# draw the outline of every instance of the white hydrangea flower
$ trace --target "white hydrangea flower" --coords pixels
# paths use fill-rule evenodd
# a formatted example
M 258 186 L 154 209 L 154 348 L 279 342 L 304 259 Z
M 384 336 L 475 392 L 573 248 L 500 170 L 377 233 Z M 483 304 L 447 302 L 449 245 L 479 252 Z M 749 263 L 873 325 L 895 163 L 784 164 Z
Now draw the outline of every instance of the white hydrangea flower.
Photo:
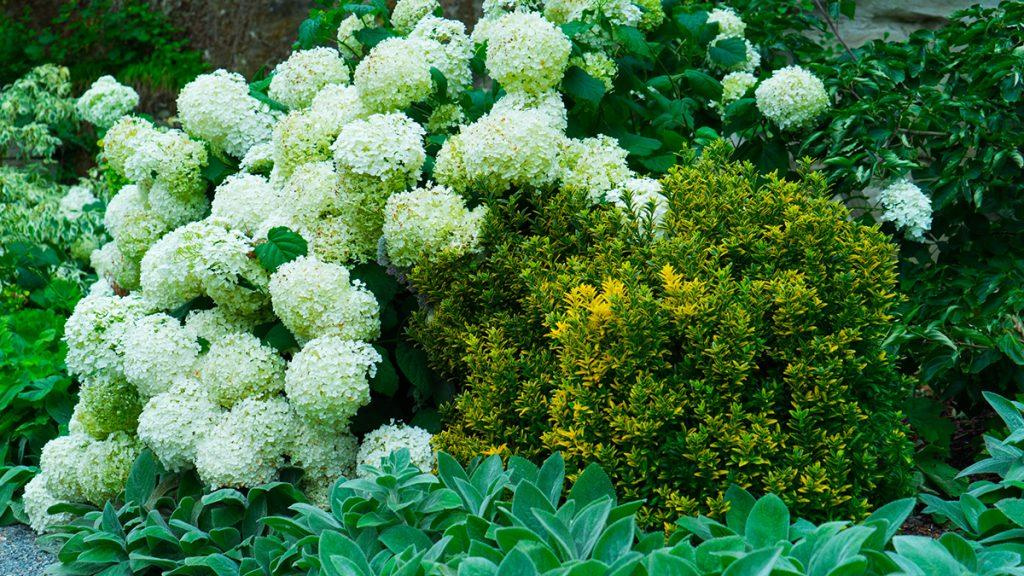
M 356 58 L 361 57 L 363 53 L 363 45 L 356 37 L 356 33 L 374 23 L 372 15 L 358 16 L 352 13 L 341 22 L 337 31 L 337 42 L 341 53 Z
M 387 112 L 399 110 L 429 97 L 433 90 L 433 80 L 430 73 L 431 61 L 425 55 L 442 49 L 432 41 L 419 38 L 392 37 L 384 40 L 372 48 L 365 58 L 356 67 L 353 82 L 365 107 L 376 112 Z
M 85 500 L 97 505 L 101 505 L 108 500 L 114 499 L 124 488 L 132 466 L 141 451 L 141 443 L 138 438 L 123 432 L 116 432 L 105 440 L 93 442 L 82 453 L 77 472 L 82 488 Z
M 259 316 L 270 302 L 266 292 L 269 277 L 263 267 L 252 256 L 254 245 L 242 231 L 228 228 L 223 220 L 210 219 L 204 222 L 205 233 L 199 238 L 201 250 L 194 264 L 194 272 L 199 279 L 204 292 L 220 307 L 233 314 L 244 316 Z
M 498 19 L 487 36 L 486 63 L 489 74 L 509 92 L 522 91 L 536 94 L 544 92 L 558 85 L 567 66 L 572 44 L 561 30 L 538 14 L 521 12 L 507 14 Z
M 96 296 L 113 297 L 115 294 L 113 287 L 107 279 L 101 278 L 90 285 L 86 296 Z
M 123 376 L 105 374 L 82 381 L 79 393 L 79 400 L 74 409 L 74 414 L 77 421 L 76 426 L 93 438 L 102 440 L 114 432 L 134 432 L 137 426 L 137 418 L 142 407 L 137 390 Z
M 331 161 L 311 162 L 298 166 L 289 178 L 280 194 L 281 210 L 301 221 L 312 224 L 323 215 L 335 209 L 340 189 L 340 180 Z
M 426 40 L 424 57 L 428 60 L 430 66 L 438 69 L 446 79 L 449 95 L 453 97 L 473 84 L 471 62 L 473 55 L 473 43 L 466 33 L 464 23 L 435 16 L 427 16 L 418 22 L 410 34 L 410 38 Z
M 357 120 L 345 126 L 332 146 L 335 161 L 344 183 L 346 179 L 369 180 L 381 188 L 392 191 L 404 189 L 418 181 L 426 155 L 423 140 L 425 132 L 421 126 L 402 113 L 373 114 L 363 120 Z
M 358 452 L 357 462 L 360 467 L 365 466 L 379 467 L 382 459 L 387 457 L 392 453 L 403 448 L 409 451 L 411 464 L 427 473 L 432 471 L 435 463 L 436 453 L 431 445 L 432 435 L 424 429 L 399 423 L 395 424 L 393 420 L 391 424 L 383 425 L 365 436 Z M 361 470 L 357 469 L 357 475 L 362 476 L 366 473 Z
M 289 445 L 286 451 L 292 464 L 302 468 L 306 476 L 325 477 L 333 481 L 342 476 L 350 477 L 354 475 L 358 441 L 352 434 L 348 433 L 344 426 L 323 426 L 297 415 L 294 419 L 294 427 L 289 438 Z
M 62 198 L 59 204 L 59 211 L 62 217 L 68 220 L 74 221 L 81 217 L 84 212 L 86 207 L 99 201 L 89 188 L 84 186 L 72 186 Z
M 808 71 L 798 66 L 789 66 L 775 71 L 771 77 L 760 84 L 755 92 L 757 105 L 760 111 L 783 130 L 800 127 L 812 121 L 829 107 L 829 97 L 822 81 Z
M 110 242 L 93 251 L 90 257 L 91 265 L 99 277 L 105 279 L 110 287 L 110 282 L 125 290 L 129 291 L 136 289 L 139 285 L 139 278 L 140 270 L 138 261 L 128 259 L 120 250 L 116 242 Z
M 147 305 L 138 298 L 100 295 L 91 295 L 78 301 L 73 313 L 65 323 L 64 339 L 68 346 L 68 350 L 65 361 L 70 375 L 86 378 L 105 372 L 119 373 L 123 368 L 123 362 L 118 350 L 122 336 L 128 324 L 149 311 Z
M 930 198 L 916 185 L 908 179 L 903 179 L 892 184 L 880 191 L 878 195 L 878 202 L 884 211 L 878 219 L 883 222 L 893 222 L 898 228 L 903 229 L 908 239 L 920 242 L 925 241 L 924 234 L 931 229 L 932 221 L 932 210 Z
M 619 187 L 607 194 L 607 200 L 624 210 L 630 211 L 643 222 L 648 218 L 657 235 L 669 208 L 668 199 L 663 195 L 661 184 L 658 180 L 644 177 L 629 178 Z
M 721 7 L 709 11 L 707 21 L 709 24 L 714 23 L 718 24 L 719 30 L 719 37 L 742 37 L 745 35 L 746 25 L 742 19 L 732 8 L 726 7 Z
M 580 68 L 593 78 L 601 81 L 604 85 L 606 91 L 611 91 L 614 86 L 614 80 L 618 71 L 617 63 L 603 51 L 591 51 L 570 59 L 569 66 L 576 66 Z
M 289 58 L 276 67 L 269 87 L 268 96 L 290 108 L 303 108 L 309 106 L 314 96 L 325 86 L 331 84 L 347 84 L 349 80 L 349 70 L 337 49 L 326 47 L 318 47 L 307 50 L 300 50 L 292 53 Z
M 371 256 L 369 242 L 361 241 L 359 236 L 360 228 L 352 225 L 352 220 L 359 217 L 355 214 L 342 216 L 330 215 L 322 216 L 311 224 L 309 248 L 313 255 L 324 262 L 345 263 L 351 260 L 364 260 Z
M 552 122 L 551 115 L 537 109 L 493 112 L 462 128 L 460 133 L 447 139 L 438 153 L 434 173 L 437 182 L 461 192 L 471 189 L 479 191 L 502 192 L 513 186 L 547 186 L 554 182 L 559 172 L 558 159 L 564 135 Z
M 156 212 L 150 209 L 145 193 L 137 185 L 126 185 L 117 192 L 108 204 L 104 217 L 104 227 L 114 239 L 125 256 L 133 260 L 140 259 L 147 250 L 171 229 Z
M 483 20 L 496 20 L 507 13 L 514 12 L 536 12 L 541 10 L 543 3 L 539 0 L 484 0 L 482 6 Z
M 227 487 L 251 487 L 272 481 L 283 461 L 283 455 L 294 421 L 287 401 L 282 398 L 266 400 L 250 398 L 236 404 L 231 411 L 224 413 L 213 427 L 209 429 L 197 445 L 195 466 L 203 483 L 212 488 Z
M 276 117 L 268 105 L 252 97 L 246 79 L 239 74 L 220 69 L 212 73 L 200 75 L 181 90 L 177 100 L 178 118 L 186 132 L 195 137 L 209 142 L 213 148 L 238 158 L 243 158 L 253 146 L 269 141 Z
M 104 156 L 112 168 L 120 174 L 125 175 L 125 165 L 130 157 L 134 155 L 139 143 L 152 137 L 158 132 L 149 121 L 135 116 L 123 116 L 115 122 L 113 126 L 106 132 L 101 142 Z
M 232 313 L 248 314 L 256 312 L 266 301 L 257 291 L 241 287 L 239 277 L 258 288 L 266 284 L 266 274 L 257 262 L 248 256 L 254 247 L 242 231 L 226 229 L 223 221 L 207 219 L 189 224 L 176 229 L 159 240 L 144 256 L 141 263 L 141 285 L 145 298 L 159 308 L 170 309 L 205 293 L 219 305 L 229 307 Z
M 243 318 L 230 314 L 219 307 L 201 310 L 191 310 L 185 318 L 185 328 L 194 340 L 203 339 L 210 343 L 219 338 L 233 334 L 250 331 L 253 327 L 252 323 Z
M 119 119 L 132 111 L 139 104 L 139 97 L 136 91 L 130 87 L 120 84 L 113 76 L 105 75 L 97 79 L 90 87 L 76 102 L 76 109 L 81 117 L 86 121 L 101 129 L 108 129 Z
M 200 346 L 176 319 L 165 314 L 153 314 L 136 319 L 126 328 L 121 339 L 120 351 L 124 361 L 124 374 L 129 381 L 136 386 L 142 396 L 147 398 L 168 390 L 176 378 L 190 372 L 196 364 L 200 350 Z
M 82 501 L 84 493 L 78 471 L 87 449 L 95 440 L 86 434 L 80 433 L 56 438 L 48 442 L 43 448 L 40 455 L 40 469 L 46 477 L 46 490 L 56 499 L 71 501 Z
M 201 249 L 201 244 L 195 229 L 201 225 L 191 224 L 176 229 L 165 235 L 152 246 L 143 257 L 140 264 L 140 283 L 143 297 L 156 308 L 167 309 L 174 308 L 202 294 L 202 285 L 199 277 L 196 273 L 194 263 L 199 258 L 198 253 Z
M 149 185 L 155 180 L 162 180 L 172 190 L 196 189 L 204 187 L 201 176 L 201 169 L 207 162 L 206 148 L 200 142 L 193 140 L 180 130 L 154 131 L 133 140 L 134 149 L 124 162 L 124 174 L 129 180 L 141 185 Z
M 249 148 L 239 165 L 240 170 L 253 174 L 267 174 L 273 169 L 274 163 L 274 144 L 270 141 L 256 144 Z
M 636 26 L 640 23 L 643 13 L 639 6 L 627 0 L 545 0 L 544 5 L 544 17 L 557 25 L 578 21 L 597 23 L 603 19 L 614 25 Z
M 745 72 L 733 72 L 726 75 L 721 81 L 723 89 L 721 104 L 723 107 L 741 98 L 753 87 L 757 84 L 757 78 L 752 74 Z
M 54 526 L 68 523 L 72 520 L 72 516 L 69 512 L 53 515 L 49 514 L 48 509 L 62 501 L 57 498 L 47 489 L 48 477 L 44 474 L 39 474 L 33 478 L 25 485 L 23 493 L 23 509 L 29 520 L 30 527 L 37 533 L 41 534 Z
M 358 89 L 354 86 L 344 86 L 335 84 L 326 86 L 317 93 L 313 100 L 309 110 L 311 115 L 316 121 L 325 124 L 324 132 L 332 135 L 332 141 L 347 123 L 370 115 L 361 102 Z
M 165 226 L 169 230 L 202 218 L 209 212 L 210 203 L 205 193 L 205 187 L 175 187 L 161 179 L 157 179 L 148 189 L 147 198 L 148 208 Z
M 293 358 L 289 364 L 285 376 L 285 390 L 292 407 L 301 418 L 340 429 L 363 406 L 370 402 L 369 379 L 376 375 L 376 366 L 382 359 L 379 353 L 368 343 L 334 336 L 322 336 L 309 341 Z
M 263 398 L 272 396 L 284 389 L 285 361 L 274 349 L 261 343 L 256 336 L 246 333 L 236 333 L 223 336 L 210 342 L 209 350 L 201 362 L 199 373 L 200 380 L 208 390 L 212 400 L 227 408 L 244 399 L 252 397 Z
M 404 35 L 409 34 L 417 24 L 425 17 L 441 9 L 441 7 L 437 0 L 398 0 L 395 5 L 390 17 L 391 23 L 397 33 Z
M 567 140 L 560 161 L 562 170 L 560 178 L 563 188 L 577 190 L 586 192 L 595 204 L 604 200 L 607 193 L 621 185 L 625 181 L 633 176 L 626 160 L 628 152 L 619 146 L 618 142 L 612 137 L 602 135 L 597 137 L 580 140 Z
M 274 170 L 279 179 L 288 179 L 296 166 L 306 163 L 327 160 L 331 157 L 331 146 L 337 134 L 332 128 L 330 123 L 326 123 L 306 109 L 292 111 L 279 122 L 275 128 L 273 136 L 274 154 Z
M 166 470 L 173 472 L 179 472 L 193 467 L 198 444 L 208 430 L 212 429 L 220 420 L 221 412 L 198 381 L 190 378 L 178 379 L 169 391 L 156 395 L 147 402 L 139 417 L 138 433 L 140 440 L 153 451 Z
M 373 294 L 358 281 L 350 282 L 349 271 L 342 265 L 322 262 L 315 258 L 307 256 L 285 263 L 271 277 L 269 287 L 274 311 L 289 330 L 301 341 L 308 341 L 319 336 L 332 335 L 354 340 L 372 340 L 379 335 L 379 306 Z
M 211 208 L 211 215 L 227 222 L 231 227 L 239 229 L 249 234 L 253 233 L 267 215 L 278 207 L 281 200 L 279 192 L 262 176 L 240 173 L 228 177 L 216 189 Z
M 567 127 L 567 111 L 560 92 L 556 90 L 552 90 L 539 94 L 531 94 L 520 92 L 506 94 L 496 101 L 489 114 L 500 116 L 512 111 L 536 110 L 543 113 L 554 127 L 563 133 Z
M 481 223 L 486 213 L 486 207 L 480 206 L 471 211 L 466 208 L 464 199 L 445 186 L 429 186 L 393 195 L 387 201 L 383 231 L 384 243 L 390 263 L 403 267 L 410 267 L 436 254 L 443 252 L 459 255 L 477 250 Z

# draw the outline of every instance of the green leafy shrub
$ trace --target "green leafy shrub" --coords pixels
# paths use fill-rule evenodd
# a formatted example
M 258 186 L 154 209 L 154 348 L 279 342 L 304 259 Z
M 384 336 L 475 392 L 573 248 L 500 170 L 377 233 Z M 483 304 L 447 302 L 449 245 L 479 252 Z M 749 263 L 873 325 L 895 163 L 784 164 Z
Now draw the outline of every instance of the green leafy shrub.
M 894 248 L 879 231 L 847 221 L 846 209 L 826 198 L 824 182 L 814 174 L 799 184 L 758 176 L 752 165 L 726 163 L 722 145 L 691 166 L 674 170 L 663 182 L 669 205 L 663 226 L 650 235 L 615 211 L 585 211 L 585 200 L 564 191 L 549 197 L 522 193 L 494 211 L 483 231 L 484 256 L 418 267 L 411 279 L 429 305 L 412 330 L 444 374 L 467 383 L 451 410 L 437 446 L 462 458 L 495 450 L 535 458 L 555 449 L 564 453 L 573 475 L 591 460 L 606 466 L 625 497 L 647 500 L 642 522 L 650 524 L 702 511 L 724 513 L 723 493 L 730 483 L 777 493 L 802 514 L 815 517 L 864 516 L 872 503 L 905 492 L 909 481 L 907 432 L 898 410 L 910 387 L 882 346 L 896 305 Z
M 926 243 L 901 240 L 901 281 L 904 291 L 915 296 L 905 305 L 903 347 L 920 369 L 921 380 L 945 397 L 980 402 L 982 390 L 1018 391 L 1024 384 L 1024 333 L 1020 319 L 1024 306 L 1024 268 L 1020 259 L 1024 186 L 1019 175 L 1024 164 L 1024 81 L 1020 73 L 1024 60 L 1024 35 L 1018 25 L 1024 17 L 1024 4 L 1004 1 L 995 9 L 972 8 L 955 16 L 948 25 L 935 31 L 918 31 L 905 43 L 874 42 L 854 51 L 856 58 L 837 59 L 824 76 L 836 103 L 825 126 L 808 135 L 799 152 L 823 159 L 830 182 L 846 197 L 858 196 L 863 189 L 907 176 L 931 198 L 932 222 Z
M 71 0 L 65 0 L 60 5 L 56 15 L 49 23 L 31 18 L 29 13 L 17 14 L 13 9 L 0 23 L 0 85 L 8 84 L 28 71 L 31 67 L 50 62 L 68 66 L 76 86 L 81 90 L 101 75 L 113 74 L 123 81 L 157 90 L 175 90 L 205 69 L 201 54 L 191 47 L 171 20 L 146 2 L 134 0 L 124 2 Z

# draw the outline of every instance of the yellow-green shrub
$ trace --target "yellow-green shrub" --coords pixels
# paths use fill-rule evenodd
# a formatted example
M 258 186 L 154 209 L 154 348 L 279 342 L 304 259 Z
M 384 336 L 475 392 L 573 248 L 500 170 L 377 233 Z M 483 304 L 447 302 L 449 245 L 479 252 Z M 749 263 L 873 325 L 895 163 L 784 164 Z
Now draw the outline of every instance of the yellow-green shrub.
M 585 198 L 565 192 L 547 196 L 526 192 L 492 208 L 484 233 L 485 254 L 474 258 L 434 263 L 415 270 L 411 280 L 430 307 L 411 328 L 440 371 L 464 388 L 446 414 L 447 430 L 437 437 L 439 448 L 465 458 L 485 452 L 514 453 L 538 459 L 557 449 L 577 472 L 595 460 L 609 470 L 624 498 L 646 498 L 645 521 L 652 524 L 700 511 L 715 514 L 725 511 L 724 491 L 732 484 L 781 495 L 799 514 L 815 518 L 863 516 L 874 505 L 906 491 L 910 477 L 909 444 L 898 407 L 910 388 L 882 347 L 896 301 L 895 249 L 879 231 L 850 221 L 846 208 L 827 199 L 824 182 L 815 175 L 798 184 L 758 175 L 750 165 L 727 163 L 720 148 L 690 166 L 673 170 L 662 183 L 671 206 L 660 234 L 646 233 L 615 208 L 588 210 Z

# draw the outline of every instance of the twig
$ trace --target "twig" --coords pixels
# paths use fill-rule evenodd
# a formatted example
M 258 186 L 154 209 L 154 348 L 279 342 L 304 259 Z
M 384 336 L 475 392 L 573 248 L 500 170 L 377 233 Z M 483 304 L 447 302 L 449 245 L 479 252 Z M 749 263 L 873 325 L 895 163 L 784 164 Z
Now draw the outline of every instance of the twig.
M 827 23 L 838 41 L 843 47 L 852 60 L 857 61 L 858 59 L 850 47 L 841 36 L 838 25 L 831 17 L 827 8 L 822 4 L 821 0 L 813 0 L 814 4 L 821 13 Z

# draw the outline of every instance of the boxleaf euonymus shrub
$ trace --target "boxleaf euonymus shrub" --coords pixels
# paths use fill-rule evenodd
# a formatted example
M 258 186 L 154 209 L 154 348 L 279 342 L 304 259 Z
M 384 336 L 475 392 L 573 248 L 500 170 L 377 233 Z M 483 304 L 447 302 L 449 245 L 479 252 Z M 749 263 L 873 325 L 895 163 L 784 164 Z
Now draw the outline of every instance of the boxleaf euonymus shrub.
M 424 473 L 410 462 L 408 451 L 399 450 L 355 480 L 340 479 L 331 493 L 329 511 L 306 504 L 287 484 L 278 483 L 249 490 L 247 495 L 226 488 L 201 497 L 179 489 L 175 498 L 157 479 L 151 456 L 145 453 L 134 467 L 125 506 L 94 511 L 50 539 L 64 543 L 50 572 L 55 575 L 131 574 L 274 576 L 439 576 L 452 575 L 525 576 L 611 575 L 622 576 L 787 574 L 817 576 L 839 575 L 930 574 L 942 576 L 1020 574 L 1021 554 L 998 547 L 973 543 L 952 532 L 937 539 L 896 535 L 915 505 L 912 499 L 899 500 L 879 508 L 860 523 L 834 522 L 818 525 L 795 517 L 777 496 L 755 497 L 734 485 L 725 493 L 729 511 L 719 520 L 702 516 L 680 519 L 670 532 L 644 532 L 635 519 L 640 502 L 619 502 L 608 476 L 596 465 L 588 466 L 566 492 L 564 462 L 557 453 L 539 466 L 512 456 L 505 468 L 497 455 L 475 459 L 465 468 L 443 453 L 439 455 L 437 475 Z
M 491 212 L 482 231 L 483 254 L 420 265 L 410 279 L 427 304 L 411 329 L 444 373 L 467 384 L 446 415 L 447 428 L 435 438 L 438 447 L 464 459 L 493 450 L 536 458 L 554 450 L 563 453 L 573 475 L 593 460 L 605 466 L 624 497 L 645 500 L 640 522 L 652 526 L 701 511 L 724 512 L 724 492 L 732 482 L 777 494 L 807 517 L 862 517 L 874 505 L 909 490 L 910 445 L 900 409 L 912 386 L 883 347 L 897 301 L 894 247 L 879 230 L 849 221 L 845 207 L 829 200 L 823 178 L 813 173 L 799 183 L 761 176 L 751 164 L 728 162 L 728 146 L 718 143 L 694 163 L 674 169 L 662 182 L 667 199 L 656 227 L 649 211 L 634 219 L 615 210 L 588 210 L 585 199 L 566 191 L 551 196 L 521 193 Z

